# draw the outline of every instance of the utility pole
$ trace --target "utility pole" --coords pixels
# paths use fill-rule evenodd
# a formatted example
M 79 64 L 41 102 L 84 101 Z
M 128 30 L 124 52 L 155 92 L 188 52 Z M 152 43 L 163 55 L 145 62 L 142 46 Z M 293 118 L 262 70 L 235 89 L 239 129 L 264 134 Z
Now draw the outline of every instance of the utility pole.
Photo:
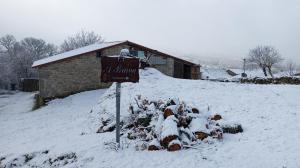
M 240 75 L 244 78 L 248 77 L 247 76 L 246 72 L 245 74 L 246 68 L 246 59 L 244 57 L 243 62 L 243 73 Z
M 243 62 L 243 73 L 245 73 L 246 63 L 246 59 L 244 57 Z

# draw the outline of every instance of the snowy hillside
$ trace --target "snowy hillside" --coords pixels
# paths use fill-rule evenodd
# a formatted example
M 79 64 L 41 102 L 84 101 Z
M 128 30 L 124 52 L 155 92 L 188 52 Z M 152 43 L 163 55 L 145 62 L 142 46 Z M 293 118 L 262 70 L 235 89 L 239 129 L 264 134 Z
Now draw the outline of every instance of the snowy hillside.
M 140 70 L 140 83 L 122 83 L 121 106 L 121 117 L 123 118 L 129 115 L 128 109 L 136 95 L 142 95 L 150 100 L 159 99 L 165 99 L 177 97 L 189 104 L 200 109 L 205 109 L 209 108 L 211 112 L 221 114 L 224 119 L 241 123 L 244 129 L 243 133 L 231 135 L 225 134 L 223 141 L 216 141 L 212 144 L 203 143 L 197 146 L 197 149 L 188 149 L 175 152 L 159 151 L 138 151 L 130 145 L 130 141 L 123 141 L 123 149 L 117 152 L 106 144 L 114 141 L 115 132 L 97 134 L 96 132 L 100 125 L 101 117 L 110 117 L 115 115 L 115 85 L 108 89 L 84 92 L 70 96 L 66 98 L 52 101 L 46 106 L 35 111 L 30 111 L 33 99 L 32 94 L 25 93 L 5 94 L 0 96 L 0 165 L 18 165 L 25 167 L 35 166 L 46 167 L 119 167 L 127 168 L 160 167 L 276 167 L 300 167 L 300 131 L 300 118 L 299 109 L 300 91 L 299 86 L 291 85 L 258 85 L 231 83 L 224 83 L 196 80 L 177 79 L 165 76 L 154 69 Z

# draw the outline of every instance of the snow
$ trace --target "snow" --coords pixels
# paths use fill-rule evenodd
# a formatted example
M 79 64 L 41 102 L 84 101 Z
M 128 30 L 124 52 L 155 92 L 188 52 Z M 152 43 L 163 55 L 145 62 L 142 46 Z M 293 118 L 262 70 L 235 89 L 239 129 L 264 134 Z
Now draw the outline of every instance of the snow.
M 120 52 L 120 56 L 123 56 L 121 57 L 125 56 L 129 56 L 130 54 L 129 50 L 125 48 L 123 50 L 122 48 Z
M 151 145 L 155 146 L 160 147 L 160 144 L 158 140 L 157 139 L 153 139 L 149 144 L 149 146 L 153 146 Z
M 85 53 L 101 49 L 115 45 L 125 42 L 126 41 L 116 41 L 114 42 L 106 42 L 94 44 L 80 48 L 66 52 L 56 55 L 42 59 L 35 61 L 32 66 L 33 67 L 39 66 L 45 64 L 56 61 L 68 58 Z
M 177 139 L 175 139 L 171 141 L 168 146 L 170 146 L 176 144 L 177 144 L 181 146 L 182 145 L 180 141 Z
M 204 67 L 204 65 L 201 69 L 202 73 L 202 79 L 207 79 L 214 80 L 214 79 L 218 80 L 229 79 L 233 77 L 227 73 L 225 68 L 211 67 Z
M 0 95 L 0 157 L 6 157 L 0 164 L 4 164 L 27 153 L 37 152 L 35 157 L 29 164 L 42 163 L 45 159 L 54 158 L 63 154 L 75 152 L 78 160 L 64 167 L 120 167 L 124 168 L 173 167 L 230 167 L 234 168 L 245 167 L 271 167 L 280 168 L 284 167 L 293 168 L 300 167 L 300 121 L 300 103 L 300 90 L 298 85 L 262 85 L 214 82 L 210 81 L 177 79 L 165 76 L 153 68 L 140 72 L 140 83 L 123 83 L 121 98 L 121 117 L 128 117 L 128 108 L 135 96 L 140 94 L 151 100 L 165 99 L 177 97 L 199 109 L 209 106 L 211 112 L 222 115 L 225 120 L 241 123 L 245 132 L 233 135 L 224 134 L 224 139 L 213 144 L 201 143 L 197 148 L 182 150 L 177 152 L 157 151 L 138 151 L 130 147 L 116 151 L 106 146 L 107 142 L 114 142 L 115 132 L 97 134 L 96 132 L 100 125 L 101 117 L 115 115 L 115 85 L 107 89 L 84 92 L 61 99 L 53 100 L 46 106 L 35 111 L 30 111 L 33 103 L 33 94 L 20 92 Z M 49 150 L 48 154 L 39 154 L 45 150 Z M 123 144 L 131 143 L 122 139 Z
M 179 133 L 177 128 L 177 124 L 178 120 L 176 119 L 174 115 L 170 115 L 172 116 L 167 117 L 164 121 L 162 125 L 161 139 L 162 140 L 167 137 L 170 136 L 174 136 L 172 135 L 179 136 Z
M 201 67 L 202 77 L 202 79 L 216 80 L 223 81 L 227 80 L 230 81 L 238 81 L 239 78 L 241 78 L 241 74 L 244 72 L 243 69 L 233 68 L 226 69 L 226 68 L 215 66 L 209 66 L 205 65 Z M 257 77 L 262 78 L 266 78 L 264 74 L 261 69 L 251 69 L 253 70 L 246 69 L 245 73 L 247 74 L 247 78 L 253 78 Z M 278 72 L 276 69 L 272 71 L 274 72 L 273 73 L 274 77 L 278 77 L 289 76 L 287 71 Z M 229 70 L 239 75 L 233 76 L 229 75 L 226 71 Z M 267 78 L 268 78 L 272 77 L 268 74 Z
M 193 119 L 189 126 L 191 131 L 194 132 L 200 132 L 209 133 L 208 129 L 206 128 L 206 124 L 208 124 L 207 119 L 203 117 L 198 117 L 194 119 Z

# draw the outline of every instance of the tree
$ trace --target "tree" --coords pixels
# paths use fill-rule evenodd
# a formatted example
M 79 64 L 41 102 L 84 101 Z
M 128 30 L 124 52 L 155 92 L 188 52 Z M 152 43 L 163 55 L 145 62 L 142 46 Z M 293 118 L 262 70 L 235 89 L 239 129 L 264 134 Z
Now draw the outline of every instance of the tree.
M 0 38 L 0 47 L 2 47 L 0 61 L 0 77 L 5 77 L 6 81 L 13 83 L 18 83 L 21 78 L 28 78 L 37 76 L 35 70 L 31 68 L 33 62 L 39 59 L 50 56 L 57 53 L 57 46 L 48 43 L 41 39 L 32 38 L 32 37 L 25 38 L 19 42 L 15 38 L 15 37 L 11 35 L 7 35 Z
M 273 78 L 272 68 L 274 64 L 276 64 L 282 61 L 284 59 L 282 59 L 280 54 L 279 54 L 278 50 L 277 50 L 273 47 L 269 46 L 265 46 L 263 52 L 264 50 L 264 61 L 266 68 L 267 66 L 268 71 L 272 78 Z
M 1 83 L 2 87 L 9 84 L 10 83 L 16 83 L 18 78 L 17 75 L 17 70 L 16 70 L 18 66 L 15 64 L 15 60 L 17 53 L 17 46 L 16 48 L 17 41 L 13 35 L 6 35 L 0 38 L 1 55 L 0 60 L 1 63 L 0 66 L 1 72 L 0 70 L 0 75 L 2 79 Z
M 10 81 L 11 72 L 10 70 L 8 58 L 5 52 L 0 51 L 0 89 L 2 88 L 7 89 L 11 80 Z
M 14 36 L 12 35 L 6 35 L 0 38 L 0 47 L 1 45 L 4 49 L 9 55 L 11 57 L 16 54 L 15 53 L 14 47 L 17 42 Z M 5 51 L 1 51 L 4 52 L 5 52 Z
M 296 69 L 296 65 L 293 61 L 289 61 L 288 63 L 287 61 L 286 69 L 287 67 L 287 71 L 289 76 L 293 76 L 295 73 Z
M 97 43 L 101 43 L 104 41 L 102 37 L 101 36 L 96 34 L 95 32 L 91 31 L 90 32 L 82 30 L 73 36 L 69 37 L 61 44 L 60 48 L 61 52 L 64 52 L 76 49 L 82 47 Z
M 27 37 L 29 38 L 25 38 L 20 42 L 22 47 L 23 47 L 29 56 L 33 58 L 33 60 L 36 60 L 53 55 L 57 53 L 57 48 L 52 44 L 47 44 L 44 40 L 40 39 L 33 38 L 31 37 Z
M 274 64 L 278 63 L 283 60 L 280 55 L 279 53 L 274 47 L 270 46 L 259 46 L 255 48 L 250 50 L 249 55 L 249 62 L 252 62 L 258 65 L 262 70 L 265 76 L 267 76 L 267 69 L 272 78 L 273 78 L 272 68 Z
M 255 48 L 250 50 L 249 55 L 249 62 L 255 63 L 257 65 L 261 68 L 265 76 L 267 76 L 266 67 L 265 68 L 263 57 L 264 57 L 263 54 L 263 47 L 259 46 Z

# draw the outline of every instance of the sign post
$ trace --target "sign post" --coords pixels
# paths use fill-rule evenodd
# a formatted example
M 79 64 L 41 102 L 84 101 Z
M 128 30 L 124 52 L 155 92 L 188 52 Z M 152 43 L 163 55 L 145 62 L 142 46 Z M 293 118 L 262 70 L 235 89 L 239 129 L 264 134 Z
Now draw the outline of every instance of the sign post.
M 139 81 L 139 60 L 138 58 L 126 57 L 119 57 L 114 56 L 110 57 L 101 57 L 101 82 L 116 82 L 116 138 L 117 146 L 120 147 L 120 111 L 121 91 L 121 83 L 124 82 L 134 82 L 134 83 Z
M 121 83 L 117 82 L 116 85 L 116 141 L 119 148 L 120 146 L 120 106 L 121 90 Z

